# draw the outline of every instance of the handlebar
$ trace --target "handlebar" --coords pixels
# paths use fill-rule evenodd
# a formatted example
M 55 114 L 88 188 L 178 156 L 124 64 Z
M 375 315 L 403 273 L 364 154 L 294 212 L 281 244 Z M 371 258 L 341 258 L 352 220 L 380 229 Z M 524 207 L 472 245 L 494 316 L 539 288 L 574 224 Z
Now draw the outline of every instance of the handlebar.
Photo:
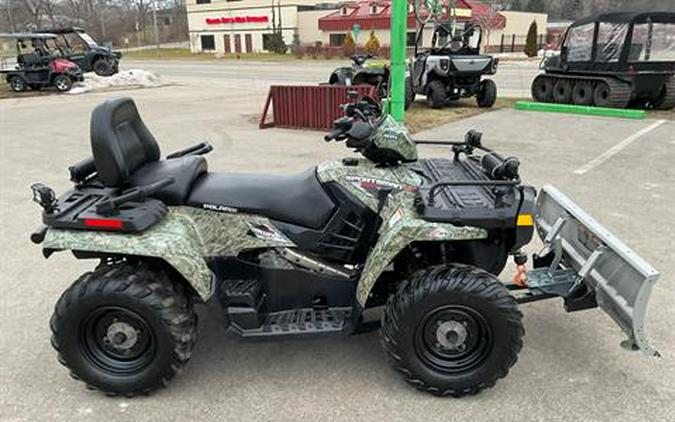
M 344 133 L 343 129 L 335 129 L 324 136 L 324 140 L 327 142 L 337 139 L 342 133 Z

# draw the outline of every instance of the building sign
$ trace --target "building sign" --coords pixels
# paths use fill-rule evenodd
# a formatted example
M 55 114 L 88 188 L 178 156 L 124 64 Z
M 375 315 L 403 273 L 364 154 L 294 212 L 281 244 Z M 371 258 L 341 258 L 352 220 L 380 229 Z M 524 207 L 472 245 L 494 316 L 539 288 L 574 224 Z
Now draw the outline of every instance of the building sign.
M 206 24 L 221 24 L 244 23 L 265 23 L 269 21 L 268 16 L 264 15 L 257 16 L 240 16 L 226 17 L 210 18 L 206 18 Z
M 449 14 L 458 17 L 470 18 L 472 15 L 472 10 L 470 9 L 456 8 L 452 8 Z

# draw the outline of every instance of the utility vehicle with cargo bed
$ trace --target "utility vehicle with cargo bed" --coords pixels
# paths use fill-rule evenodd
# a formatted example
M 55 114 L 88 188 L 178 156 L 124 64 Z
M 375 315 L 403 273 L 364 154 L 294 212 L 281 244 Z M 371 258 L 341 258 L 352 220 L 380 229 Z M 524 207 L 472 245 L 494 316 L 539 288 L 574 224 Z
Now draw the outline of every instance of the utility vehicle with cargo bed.
M 60 42 L 64 47 L 64 51 L 67 58 L 75 62 L 82 68 L 84 72 L 94 72 L 100 76 L 110 76 L 119 72 L 119 62 L 123 54 L 118 51 L 112 51 L 111 48 L 100 45 L 83 29 L 78 27 L 63 27 L 43 30 L 41 32 L 54 34 L 58 36 Z
M 14 33 L 10 34 L 0 34 L 0 44 L 4 39 L 14 44 L 16 49 L 16 57 L 10 61 L 7 57 L 3 57 L 0 66 L 0 72 L 12 91 L 19 92 L 31 89 L 39 90 L 45 87 L 54 87 L 61 92 L 69 91 L 74 83 L 83 80 L 82 71 L 77 64 L 63 57 L 60 53 L 56 35 L 51 34 Z
M 541 66 L 544 72 L 536 77 L 532 84 L 532 96 L 537 101 L 620 108 L 631 107 L 641 107 L 659 109 L 672 109 L 675 105 L 675 12 L 640 12 L 636 13 L 607 13 L 578 20 L 569 27 L 562 40 L 560 54 L 544 59 Z
M 645 337 L 644 319 L 649 294 L 659 273 L 551 185 L 537 191 L 520 179 L 518 158 L 502 156 L 484 145 L 479 132 L 470 131 L 463 142 L 413 141 L 404 126 L 382 112 L 377 102 L 353 97 L 325 140 L 341 142 L 359 154 L 327 162 L 290 176 L 210 172 L 203 155 L 213 149 L 206 142 L 163 157 L 158 144 L 129 98 L 109 99 L 95 108 L 91 120 L 92 156 L 69 168 L 74 187 L 59 197 L 45 184 L 32 185 L 34 200 L 42 206 L 43 225 L 30 236 L 47 257 L 58 251 L 71 251 L 76 258 L 96 260 L 95 266 L 72 284 L 59 299 L 50 322 L 53 346 L 72 376 L 105 393 L 132 396 L 163 386 L 188 362 L 197 338 L 196 304 L 216 299 L 221 303 L 229 333 L 244 340 L 267 340 L 355 334 L 380 328 L 383 347 L 394 368 L 413 386 L 435 395 L 465 396 L 493 386 L 515 363 L 523 342 L 524 329 L 519 304 L 560 297 L 569 312 L 601 307 L 626 334 L 625 347 L 654 354 Z M 417 144 L 446 144 L 448 156 L 419 159 Z M 531 270 L 522 271 L 528 258 L 523 251 L 536 230 L 545 248 L 533 256 Z M 511 255 L 521 270 L 511 283 L 498 279 Z
M 406 101 L 413 101 L 416 94 L 425 95 L 427 106 L 434 108 L 442 108 L 461 98 L 475 97 L 478 106 L 484 108 L 492 107 L 497 99 L 497 84 L 491 79 L 482 79 L 486 75 L 495 75 L 499 59 L 480 53 L 480 48 L 482 36 L 480 27 L 472 24 L 460 25 L 456 23 L 449 28 L 447 23 L 436 23 L 430 48 L 420 50 L 419 46 L 422 42 L 425 23 L 421 21 L 416 36 L 414 58 L 411 64 L 406 89 Z

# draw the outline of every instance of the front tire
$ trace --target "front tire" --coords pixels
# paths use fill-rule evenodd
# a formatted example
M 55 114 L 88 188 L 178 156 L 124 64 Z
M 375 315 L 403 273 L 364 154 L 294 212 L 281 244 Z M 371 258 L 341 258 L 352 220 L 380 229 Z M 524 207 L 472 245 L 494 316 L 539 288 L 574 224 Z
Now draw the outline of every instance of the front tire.
M 115 73 L 114 69 L 114 65 L 111 61 L 104 58 L 100 58 L 93 63 L 92 68 L 96 75 L 106 77 L 111 76 Z
M 429 83 L 427 87 L 426 94 L 426 101 L 428 106 L 435 109 L 440 109 L 447 105 L 448 101 L 445 84 L 439 80 L 434 80 Z
M 411 106 L 415 99 L 415 94 L 413 88 L 412 80 L 411 77 L 407 77 L 405 83 L 405 110 L 409 109 L 410 105 Z
M 499 378 L 504 378 L 517 359 L 517 355 L 522 347 L 522 337 L 524 333 L 521 314 L 514 299 L 496 277 L 475 267 L 457 265 L 432 267 L 414 274 L 411 279 L 402 283 L 397 292 L 387 303 L 382 325 L 382 344 L 394 369 L 401 373 L 407 382 L 419 389 L 438 396 L 451 396 L 458 397 L 475 394 L 494 385 Z
M 168 274 L 160 268 L 154 268 L 143 262 L 125 262 L 101 265 L 94 271 L 85 274 L 63 293 L 56 305 L 50 324 L 52 332 L 52 343 L 58 354 L 59 361 L 69 369 L 72 376 L 109 395 L 124 395 L 128 397 L 149 392 L 167 384 L 188 361 L 196 338 L 196 318 L 190 302 L 177 282 L 171 280 Z

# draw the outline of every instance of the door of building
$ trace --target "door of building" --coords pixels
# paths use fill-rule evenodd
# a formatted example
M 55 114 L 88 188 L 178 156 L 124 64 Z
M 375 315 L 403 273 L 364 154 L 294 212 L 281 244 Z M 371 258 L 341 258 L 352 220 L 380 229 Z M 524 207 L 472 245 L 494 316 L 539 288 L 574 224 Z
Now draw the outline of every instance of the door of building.
M 252 47 L 252 35 L 250 34 L 245 34 L 245 42 L 246 52 L 248 53 L 252 52 L 253 48 Z
M 230 36 L 231 35 L 228 34 L 224 35 L 224 52 L 227 53 L 231 53 L 231 45 Z
M 240 34 L 235 34 L 234 37 L 234 44 L 235 52 L 237 53 L 241 53 L 241 38 Z

